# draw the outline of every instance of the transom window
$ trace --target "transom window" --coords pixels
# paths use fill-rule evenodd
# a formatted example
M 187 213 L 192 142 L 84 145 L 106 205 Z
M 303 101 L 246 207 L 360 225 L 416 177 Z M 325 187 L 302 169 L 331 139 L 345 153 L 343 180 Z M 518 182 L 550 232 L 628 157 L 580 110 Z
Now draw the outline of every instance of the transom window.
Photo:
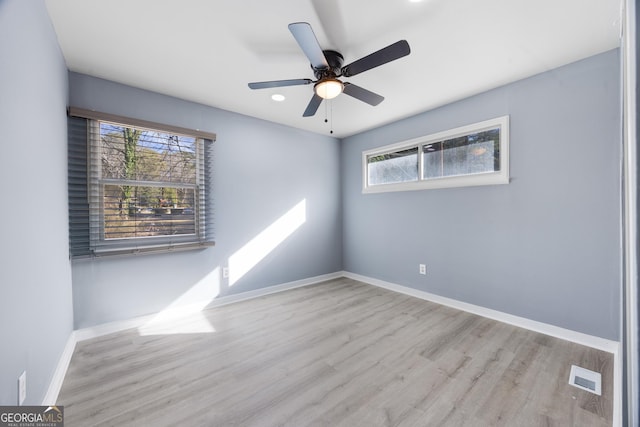
M 482 185 L 505 184 L 509 182 L 508 165 L 508 115 L 499 118 L 466 126 L 363 152 L 363 189 L 364 193 Z

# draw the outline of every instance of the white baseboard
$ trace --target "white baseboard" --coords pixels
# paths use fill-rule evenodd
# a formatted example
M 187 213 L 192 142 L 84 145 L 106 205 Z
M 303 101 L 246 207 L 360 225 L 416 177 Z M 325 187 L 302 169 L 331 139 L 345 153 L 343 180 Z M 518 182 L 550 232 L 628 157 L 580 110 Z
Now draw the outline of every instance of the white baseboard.
M 261 297 L 267 295 L 297 288 L 311 285 L 343 277 L 342 271 L 323 275 L 272 286 L 260 289 L 227 296 L 215 300 L 208 305 L 207 308 L 216 307 L 250 299 Z
M 471 304 L 408 287 L 365 276 L 344 271 L 344 277 L 359 281 L 376 286 L 436 303 L 519 327 L 590 347 L 615 354 L 618 350 L 619 343 L 614 341 L 578 332 L 552 325 Z
M 57 398 L 61 388 L 68 368 L 76 345 L 75 333 L 72 331 L 67 341 L 67 342 L 58 362 L 57 366 L 42 403 L 43 406 L 51 406 L 56 404 Z
M 341 271 L 286 283 L 246 292 L 225 296 L 208 303 L 207 308 L 216 307 L 310 285 L 342 277 L 348 278 L 393 291 L 433 302 L 516 326 L 611 353 L 618 354 L 619 342 L 606 339 L 586 334 L 479 306 L 393 283 L 345 271 Z M 125 320 L 112 322 L 81 329 L 74 331 L 76 342 L 144 325 L 158 314 L 153 314 Z M 202 307 L 202 305 L 196 304 L 194 306 Z M 184 312 L 188 313 L 188 306 Z
M 112 322 L 72 331 L 57 366 L 43 401 L 46 406 L 55 405 L 74 351 L 77 342 L 129 329 L 143 326 L 155 317 L 157 313 L 126 320 Z M 252 291 L 222 297 L 207 304 L 207 308 L 216 307 L 251 299 L 275 293 L 319 283 L 343 277 L 343 272 L 336 272 L 268 287 Z
M 623 371 L 622 366 L 623 362 L 622 351 L 622 345 L 619 343 L 614 354 L 613 385 L 613 421 L 612 426 L 617 427 L 623 425 L 623 414 L 622 401 L 623 397 L 622 393 L 623 387 Z
M 176 314 L 188 314 L 193 311 L 192 307 L 200 311 L 205 304 L 207 308 L 212 308 L 260 297 L 267 295 L 314 284 L 343 277 L 342 271 L 313 277 L 245 292 L 221 297 L 210 302 L 198 303 L 175 309 Z M 76 330 L 75 335 L 77 342 L 133 328 L 138 328 L 148 323 L 156 317 L 158 313 L 152 314 L 125 320 L 112 322 Z
M 613 426 L 620 425 L 622 417 L 621 395 L 622 377 L 620 343 L 532 320 L 441 296 L 423 291 L 381 280 L 345 271 L 340 271 L 242 293 L 222 297 L 207 304 L 207 308 L 216 307 L 315 284 L 325 281 L 344 277 L 400 293 L 436 303 L 544 334 L 614 354 L 614 407 Z M 50 405 L 55 403 L 77 342 L 132 328 L 142 327 L 155 317 L 157 313 L 121 321 L 117 321 L 73 331 L 66 345 L 42 405 Z
M 533 331 L 607 352 L 612 353 L 614 358 L 613 387 L 613 426 L 622 426 L 622 363 L 621 346 L 619 342 L 597 337 L 525 318 L 448 298 L 412 288 L 361 275 L 345 271 L 342 276 L 396 292 L 404 294 L 450 307 Z

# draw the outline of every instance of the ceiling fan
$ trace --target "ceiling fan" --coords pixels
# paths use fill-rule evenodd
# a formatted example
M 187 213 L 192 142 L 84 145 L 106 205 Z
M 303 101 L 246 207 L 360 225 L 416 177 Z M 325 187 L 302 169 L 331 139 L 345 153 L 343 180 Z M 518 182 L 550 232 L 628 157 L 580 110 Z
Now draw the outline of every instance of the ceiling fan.
M 333 99 L 342 92 L 368 104 L 375 106 L 384 100 L 382 96 L 349 82 L 343 82 L 338 78 L 345 77 L 350 77 L 408 55 L 411 51 L 407 40 L 401 40 L 342 67 L 343 57 L 339 52 L 331 50 L 322 50 L 310 25 L 305 22 L 290 23 L 288 28 L 309 60 L 315 76 L 316 80 L 306 79 L 295 79 L 248 83 L 250 89 L 262 89 L 289 86 L 314 84 L 314 94 L 303 114 L 304 117 L 314 116 L 323 99 Z

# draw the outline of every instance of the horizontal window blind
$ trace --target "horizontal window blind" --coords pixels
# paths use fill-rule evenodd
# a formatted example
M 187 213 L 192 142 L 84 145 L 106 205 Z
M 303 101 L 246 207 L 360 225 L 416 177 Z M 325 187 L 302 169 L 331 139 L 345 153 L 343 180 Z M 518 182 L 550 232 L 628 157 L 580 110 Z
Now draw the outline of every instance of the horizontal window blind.
M 72 258 L 134 254 L 197 248 L 213 245 L 212 179 L 212 140 L 165 130 L 153 129 L 105 120 L 80 118 L 69 116 L 69 180 L 70 248 Z
M 68 117 L 68 187 L 69 209 L 69 248 L 71 257 L 85 257 L 90 255 L 90 234 L 88 192 L 88 156 L 87 133 L 87 120 L 82 118 Z

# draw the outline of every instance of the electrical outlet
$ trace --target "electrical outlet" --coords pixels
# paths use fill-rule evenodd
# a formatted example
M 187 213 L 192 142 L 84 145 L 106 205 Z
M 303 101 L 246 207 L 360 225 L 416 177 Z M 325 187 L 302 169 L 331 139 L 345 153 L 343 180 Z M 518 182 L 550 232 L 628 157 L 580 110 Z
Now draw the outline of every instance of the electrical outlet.
M 419 273 L 422 275 L 426 275 L 426 265 L 424 264 L 419 264 Z
M 227 267 L 223 267 L 223 278 L 228 278 L 229 276 L 229 268 Z
M 18 381 L 18 405 L 22 405 L 24 402 L 26 398 L 27 393 L 26 384 L 26 371 L 25 371 L 19 376 Z

